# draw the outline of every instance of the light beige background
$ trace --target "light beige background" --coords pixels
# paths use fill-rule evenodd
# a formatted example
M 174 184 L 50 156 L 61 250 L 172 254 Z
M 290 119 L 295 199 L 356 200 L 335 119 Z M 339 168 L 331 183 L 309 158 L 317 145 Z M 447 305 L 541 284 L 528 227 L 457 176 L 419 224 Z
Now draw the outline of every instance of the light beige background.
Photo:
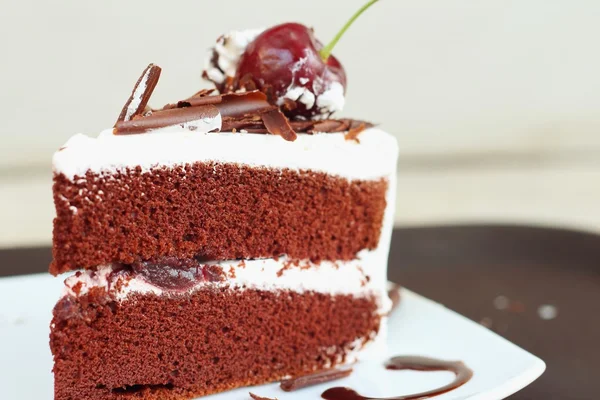
M 600 132 L 600 54 L 598 50 L 600 1 L 529 0 L 382 0 L 351 29 L 335 51 L 347 69 L 349 80 L 346 114 L 375 121 L 398 136 L 401 144 L 398 214 L 398 224 L 476 221 L 524 222 L 566 225 L 600 230 Z M 141 70 L 151 61 L 163 66 L 163 75 L 153 98 L 154 104 L 161 104 L 187 96 L 204 85 L 199 79 L 206 49 L 223 31 L 261 26 L 294 20 L 314 26 L 318 36 L 325 42 L 364 0 L 246 1 L 156 1 L 0 0 L 0 227 L 0 245 L 18 245 L 49 242 L 52 213 L 49 182 L 51 153 L 75 132 L 94 133 L 112 124 Z

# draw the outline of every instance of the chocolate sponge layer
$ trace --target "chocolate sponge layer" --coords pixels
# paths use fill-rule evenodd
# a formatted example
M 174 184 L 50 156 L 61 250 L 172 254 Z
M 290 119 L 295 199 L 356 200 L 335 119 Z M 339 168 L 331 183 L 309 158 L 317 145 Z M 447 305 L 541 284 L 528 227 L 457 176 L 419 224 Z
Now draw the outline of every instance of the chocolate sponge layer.
M 55 400 L 161 399 L 189 399 L 238 387 L 272 382 L 286 377 L 309 374 L 345 361 L 348 351 L 356 350 L 379 331 L 381 318 L 377 312 L 377 300 L 373 297 L 355 297 L 347 295 L 331 295 L 312 292 L 268 291 L 208 287 L 186 295 L 174 296 L 158 296 L 154 294 L 132 294 L 123 301 L 117 301 L 102 288 L 94 288 L 84 295 L 63 297 L 55 306 L 50 339 L 54 358 Z
M 72 181 L 60 173 L 54 176 L 54 194 L 57 216 L 54 222 L 53 261 L 49 271 L 54 274 L 81 268 L 91 268 L 110 263 L 131 263 L 160 256 L 197 257 L 215 260 L 259 258 L 286 254 L 293 259 L 330 260 L 351 260 L 361 249 L 374 249 L 378 244 L 386 202 L 385 197 L 388 185 L 387 180 L 354 181 L 315 172 L 246 167 L 235 164 L 198 163 L 172 168 L 158 168 L 146 173 L 139 169 L 107 174 L 87 173 L 86 177 L 77 177 Z

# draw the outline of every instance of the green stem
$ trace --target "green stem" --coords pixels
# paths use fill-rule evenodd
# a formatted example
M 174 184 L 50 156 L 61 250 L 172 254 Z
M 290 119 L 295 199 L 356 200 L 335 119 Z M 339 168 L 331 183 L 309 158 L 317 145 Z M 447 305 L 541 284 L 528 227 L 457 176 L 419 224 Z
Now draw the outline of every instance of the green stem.
M 321 58 L 326 62 L 329 57 L 333 49 L 337 43 L 346 31 L 361 14 L 365 11 L 371 6 L 379 0 L 371 0 L 361 7 L 348 21 L 335 36 L 332 41 L 325 46 L 320 50 L 320 54 Z

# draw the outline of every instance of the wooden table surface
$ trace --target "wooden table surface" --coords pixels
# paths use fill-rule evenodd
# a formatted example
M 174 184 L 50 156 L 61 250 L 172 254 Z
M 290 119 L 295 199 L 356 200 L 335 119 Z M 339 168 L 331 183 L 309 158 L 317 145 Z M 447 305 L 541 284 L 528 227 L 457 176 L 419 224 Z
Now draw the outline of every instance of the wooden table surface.
M 598 397 L 598 384 L 600 347 L 600 235 L 565 230 L 518 226 L 482 226 L 455 226 L 396 229 L 393 236 L 389 268 L 389 279 L 443 304 L 474 320 L 484 324 L 501 335 L 545 360 L 548 370 L 535 383 L 509 398 L 513 400 L 540 399 L 594 399 Z M 5 250 L 0 251 L 0 276 L 45 272 L 51 256 L 49 247 Z M 543 319 L 544 311 L 555 311 L 555 318 Z

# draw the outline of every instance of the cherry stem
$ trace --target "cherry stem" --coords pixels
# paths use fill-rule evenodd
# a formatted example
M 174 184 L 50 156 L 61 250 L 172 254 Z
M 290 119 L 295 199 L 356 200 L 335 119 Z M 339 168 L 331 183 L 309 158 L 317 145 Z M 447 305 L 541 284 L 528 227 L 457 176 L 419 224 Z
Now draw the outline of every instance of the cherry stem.
M 331 41 L 325 46 L 320 50 L 320 55 L 323 61 L 327 61 L 333 49 L 343 35 L 346 31 L 361 14 L 365 11 L 371 6 L 379 0 L 371 0 L 361 7 L 346 23 Z

